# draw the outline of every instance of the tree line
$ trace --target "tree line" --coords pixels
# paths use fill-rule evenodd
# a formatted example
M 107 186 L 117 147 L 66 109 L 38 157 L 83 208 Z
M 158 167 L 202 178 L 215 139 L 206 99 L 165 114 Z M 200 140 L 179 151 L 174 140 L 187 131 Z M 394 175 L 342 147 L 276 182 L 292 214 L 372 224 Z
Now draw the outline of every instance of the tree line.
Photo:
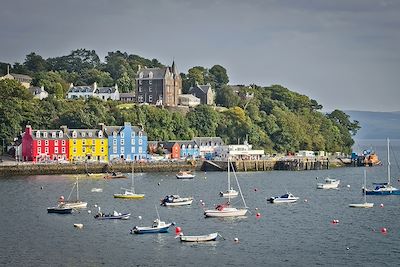
M 354 142 L 352 138 L 360 127 L 358 121 L 351 121 L 349 116 L 339 109 L 327 114 L 321 112 L 322 107 L 317 101 L 278 85 L 264 87 L 253 84 L 248 86 L 228 86 L 229 79 L 226 69 L 220 65 L 215 65 L 209 69 L 200 66 L 196 66 L 181 74 L 184 94 L 196 83 L 203 84 L 211 84 L 216 93 L 216 107 L 201 105 L 191 109 L 188 113 L 172 112 L 160 107 L 132 105 L 128 107 L 116 101 L 105 101 L 95 98 L 84 100 L 66 100 L 65 96 L 70 83 L 81 85 L 90 85 L 96 81 L 99 86 L 110 86 L 116 83 L 123 93 L 135 90 L 135 76 L 139 66 L 156 67 L 163 66 L 159 61 L 117 51 L 108 53 L 102 63 L 94 50 L 78 49 L 65 56 L 45 59 L 34 53 L 30 53 L 22 64 L 16 62 L 12 67 L 12 72 L 30 75 L 33 79 L 33 85 L 44 86 L 51 96 L 40 101 L 35 98 L 15 80 L 0 80 L 0 139 L 5 139 L 9 144 L 28 124 L 37 129 L 56 129 L 63 125 L 73 128 L 96 128 L 100 122 L 109 125 L 122 125 L 126 121 L 145 126 L 149 140 L 188 140 L 195 136 L 220 136 L 227 144 L 235 144 L 247 140 L 257 148 L 263 148 L 269 153 L 281 152 L 286 153 L 302 150 L 314 150 L 350 152 Z M 0 63 L 0 71 L 5 72 L 7 63 Z

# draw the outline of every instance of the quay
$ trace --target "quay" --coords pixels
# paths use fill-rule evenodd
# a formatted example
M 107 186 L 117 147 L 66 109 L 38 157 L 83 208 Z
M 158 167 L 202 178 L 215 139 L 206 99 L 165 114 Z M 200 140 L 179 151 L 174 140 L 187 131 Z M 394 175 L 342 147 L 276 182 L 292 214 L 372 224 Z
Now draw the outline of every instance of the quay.
M 105 173 L 115 171 L 129 173 L 134 168 L 135 172 L 177 172 L 181 170 L 212 171 L 226 171 L 228 166 L 226 161 L 218 161 L 201 160 L 197 161 L 172 161 L 121 163 L 86 163 L 75 164 L 71 163 L 63 164 L 56 164 L 52 163 L 48 164 L 17 163 L 4 165 L 0 163 L 0 177 L 4 177 L 30 175 L 44 175 L 67 174 Z M 326 158 L 322 159 L 298 158 L 287 158 L 283 159 L 249 160 L 239 160 L 232 162 L 235 170 L 239 172 L 256 171 L 269 171 L 276 170 L 295 171 L 318 170 L 328 169 L 332 167 L 340 167 L 345 165 L 337 161 L 330 160 Z

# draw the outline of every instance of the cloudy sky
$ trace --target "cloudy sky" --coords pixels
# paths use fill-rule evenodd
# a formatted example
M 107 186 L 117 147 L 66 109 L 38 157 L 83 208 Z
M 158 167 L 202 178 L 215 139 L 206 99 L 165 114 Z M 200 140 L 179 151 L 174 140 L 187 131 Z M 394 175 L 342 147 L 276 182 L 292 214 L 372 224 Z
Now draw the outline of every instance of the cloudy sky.
M 69 54 L 71 50 L 81 48 L 94 49 L 103 60 L 107 52 L 119 50 L 149 58 L 155 58 L 168 65 L 175 58 L 179 71 L 184 72 L 194 66 L 211 67 L 218 63 L 227 69 L 231 84 L 248 84 L 253 83 L 264 86 L 279 84 L 317 100 L 327 111 L 336 108 L 347 110 L 400 111 L 400 1 L 392 0 L 291 0 L 151 0 L 145 1 L 119 0 L 0 0 L 0 37 L 0 62 L 22 62 L 28 53 L 35 52 L 46 58 Z

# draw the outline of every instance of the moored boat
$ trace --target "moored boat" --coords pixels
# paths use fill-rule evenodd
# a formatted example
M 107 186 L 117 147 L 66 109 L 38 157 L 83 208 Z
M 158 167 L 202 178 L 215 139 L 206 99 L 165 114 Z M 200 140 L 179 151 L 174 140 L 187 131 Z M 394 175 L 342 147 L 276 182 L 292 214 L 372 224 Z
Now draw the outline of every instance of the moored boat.
M 126 178 L 128 177 L 120 172 L 113 172 L 104 176 L 104 179 L 113 179 L 122 178 Z
M 300 197 L 296 197 L 292 194 L 288 192 L 288 193 L 285 194 L 281 196 L 272 197 L 266 200 L 272 203 L 291 203 L 296 202 L 299 198 Z
M 340 184 L 340 180 L 333 179 L 329 178 L 326 178 L 324 183 L 317 183 L 317 189 L 334 189 L 338 188 L 339 184 Z
M 180 172 L 176 174 L 176 178 L 181 179 L 192 179 L 196 176 L 190 171 L 180 171 Z
M 227 198 L 230 197 L 234 197 L 238 196 L 239 192 L 237 191 L 232 188 L 224 192 L 220 191 L 222 192 L 219 193 L 221 197 Z
M 129 218 L 131 214 L 129 213 L 119 213 L 115 211 L 111 214 L 106 214 L 99 211 L 94 217 L 94 218 L 99 220 L 116 219 L 125 220 L 129 219 Z
M 62 205 L 59 205 L 55 207 L 48 207 L 47 210 L 48 213 L 67 214 L 71 214 L 72 212 L 72 208 L 69 208 Z
M 183 242 L 202 242 L 215 241 L 218 235 L 218 232 L 214 232 L 216 233 L 210 233 L 212 234 L 194 236 L 184 235 L 182 232 L 179 236 L 180 240 Z
M 191 205 L 193 201 L 193 198 L 191 197 L 181 197 L 178 195 L 168 195 L 161 201 L 161 205 L 166 206 L 176 206 Z
M 122 188 L 124 191 L 123 193 L 117 193 L 113 195 L 115 197 L 113 198 L 130 199 L 143 199 L 145 196 L 145 194 L 141 194 L 135 193 L 134 180 L 134 171 L 133 166 L 132 164 L 131 182 L 131 187 L 130 189 Z
M 75 181 L 73 188 L 72 188 L 67 200 L 66 199 L 65 201 L 63 196 L 60 196 L 59 201 L 59 205 L 61 205 L 66 208 L 70 208 L 77 209 L 86 208 L 87 206 L 87 202 L 81 201 L 79 198 L 79 180 L 77 176 L 76 181 L 76 183 Z M 74 200 L 70 200 L 72 194 L 75 188 L 76 186 L 76 199 Z
M 152 226 L 147 227 L 135 226 L 131 231 L 132 234 L 137 234 L 156 233 L 167 233 L 169 229 L 169 227 L 173 224 L 171 223 L 164 223 L 166 222 L 159 220 L 161 219 L 156 219 L 155 221 L 154 219 Z

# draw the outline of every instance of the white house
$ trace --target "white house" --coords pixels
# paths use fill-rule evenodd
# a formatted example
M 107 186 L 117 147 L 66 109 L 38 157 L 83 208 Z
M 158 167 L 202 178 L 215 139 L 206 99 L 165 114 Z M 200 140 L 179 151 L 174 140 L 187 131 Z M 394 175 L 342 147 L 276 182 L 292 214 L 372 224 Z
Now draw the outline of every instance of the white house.
M 229 158 L 233 160 L 257 160 L 261 158 L 265 154 L 264 150 L 254 150 L 252 149 L 252 145 L 249 145 L 246 141 L 244 144 L 240 145 L 228 145 L 217 147 L 215 153 L 216 151 L 216 156 L 222 159 L 222 160 L 226 160 Z
M 48 97 L 48 92 L 45 91 L 43 86 L 39 87 L 30 87 L 29 89 L 32 94 L 33 94 L 34 98 L 38 98 L 40 100 L 44 99 Z
M 119 100 L 120 98 L 117 84 L 113 87 L 98 87 L 96 82 L 91 86 L 74 86 L 71 82 L 70 87 L 66 97 L 69 99 L 75 99 L 82 98 L 86 99 L 90 97 L 96 97 L 106 101 L 107 100 L 109 99 L 114 100 Z

